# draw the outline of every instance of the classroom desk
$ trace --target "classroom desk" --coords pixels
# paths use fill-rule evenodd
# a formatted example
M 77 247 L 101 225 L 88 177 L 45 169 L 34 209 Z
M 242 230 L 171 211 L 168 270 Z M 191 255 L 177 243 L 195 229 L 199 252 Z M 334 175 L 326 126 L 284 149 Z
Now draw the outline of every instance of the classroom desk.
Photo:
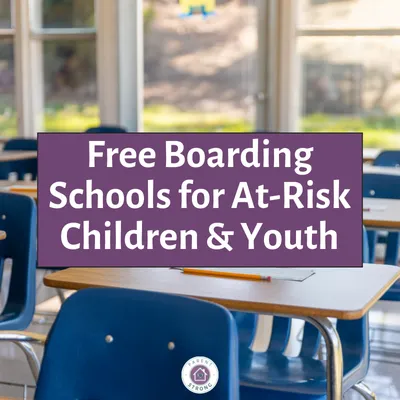
M 327 399 L 332 400 L 342 400 L 343 359 L 340 339 L 334 326 L 327 317 L 343 319 L 358 319 L 365 315 L 369 310 L 400 276 L 400 268 L 392 266 L 364 264 L 364 268 L 348 269 L 318 269 L 315 274 L 303 282 L 277 280 L 270 282 L 250 281 L 225 278 L 216 278 L 184 274 L 176 270 L 166 269 L 72 268 L 53 273 L 44 278 L 45 285 L 52 287 L 77 290 L 90 287 L 115 287 L 160 292 L 180 295 L 212 301 L 233 310 L 300 318 L 313 324 L 325 338 L 328 356 L 327 369 Z
M 37 151 L 19 151 L 15 150 L 17 151 L 0 151 L 0 162 L 16 161 L 20 160 L 24 160 L 37 158 Z
M 0 192 L 3 191 L 13 193 L 26 195 L 32 197 L 37 202 L 37 181 L 18 181 L 0 180 Z
M 383 230 L 394 231 L 400 231 L 400 200 L 395 199 L 363 198 L 363 208 L 370 208 L 372 211 L 363 212 L 363 221 L 364 225 L 368 228 L 374 228 Z M 379 207 L 383 207 L 380 210 Z
M 364 148 L 363 151 L 363 162 L 373 162 L 378 156 L 382 151 L 382 149 L 368 148 Z

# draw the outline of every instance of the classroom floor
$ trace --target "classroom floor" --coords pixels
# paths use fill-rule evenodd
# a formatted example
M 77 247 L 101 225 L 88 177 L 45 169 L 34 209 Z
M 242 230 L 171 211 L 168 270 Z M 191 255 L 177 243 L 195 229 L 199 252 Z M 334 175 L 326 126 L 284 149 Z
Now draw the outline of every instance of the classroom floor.
M 370 320 L 373 327 L 380 325 L 380 329 L 371 329 L 372 349 L 370 370 L 366 382 L 376 393 L 379 400 L 396 400 L 400 399 L 400 344 L 400 303 L 379 302 L 370 313 Z M 10 343 L 0 343 L 0 398 L 9 397 L 22 399 L 26 389 L 29 400 L 33 398 L 33 388 L 24 388 L 23 384 L 33 386 L 34 382 L 25 359 L 20 350 L 14 345 Z M 38 303 L 42 304 L 38 307 L 42 311 L 54 311 L 60 306 L 54 290 L 38 284 Z M 36 317 L 29 330 L 46 334 L 51 326 Z M 345 400 L 358 400 L 363 398 L 359 395 L 351 391 L 345 395 Z M 262 337 L 266 337 L 265 333 L 268 329 L 268 319 L 265 319 L 259 328 L 263 333 Z M 296 351 L 296 339 L 297 333 L 293 332 L 291 336 L 294 339 L 289 351 Z M 41 358 L 42 352 L 40 346 L 34 346 Z M 256 346 L 261 349 L 266 346 L 259 342 Z M 40 283 L 43 274 L 39 273 L 38 279 Z M 11 386 L 7 383 L 17 384 L 21 386 Z

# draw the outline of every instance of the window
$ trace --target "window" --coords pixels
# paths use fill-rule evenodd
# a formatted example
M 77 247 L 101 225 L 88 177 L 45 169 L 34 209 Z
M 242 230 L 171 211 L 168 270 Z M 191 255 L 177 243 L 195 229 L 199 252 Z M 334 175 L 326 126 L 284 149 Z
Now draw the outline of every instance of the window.
M 94 19 L 95 17 L 93 0 L 40 0 L 42 11 L 42 15 L 41 28 L 93 28 L 95 25 Z
M 33 61 L 36 65 L 36 70 L 38 74 L 35 91 L 41 92 L 41 102 L 36 107 L 35 112 L 40 128 L 49 131 L 82 131 L 91 126 L 99 124 L 99 111 L 97 101 L 96 57 L 95 22 L 94 0 L 34 0 L 34 11 L 31 15 L 31 23 L 33 34 Z
M 14 63 L 14 48 L 12 22 L 12 12 L 10 0 L 0 0 L 0 135 L 5 136 L 13 136 L 17 134 L 17 123 L 15 107 L 15 86 Z
M 181 131 L 185 132 L 196 131 L 254 131 L 255 115 L 254 95 L 256 91 L 256 60 L 258 44 L 257 31 L 257 17 L 258 9 L 256 0 L 231 0 L 217 1 L 215 14 L 205 18 L 200 14 L 189 17 L 182 17 L 183 10 L 177 0 L 145 0 L 144 5 L 144 99 L 145 103 L 144 116 L 144 127 L 146 131 Z
M 99 113 L 97 97 L 96 54 L 95 0 L 0 0 L 0 136 L 35 136 L 38 130 L 61 131 L 80 131 L 99 123 Z
M 11 4 L 10 0 L 0 0 L 0 29 L 10 29 L 12 26 L 11 18 L 12 10 Z
M 14 50 L 13 41 L 10 39 L 2 39 L 0 38 L 0 131 L 3 136 L 15 136 L 17 133 L 17 122 L 15 108 L 15 100 L 14 96 L 15 92 L 14 77 Z
M 400 147 L 400 90 L 400 22 L 396 15 L 400 5 L 397 0 L 382 0 L 377 8 L 375 0 L 328 1 L 320 2 L 309 0 L 300 0 L 297 49 L 301 60 L 301 72 L 299 77 L 301 90 L 301 110 L 300 129 L 306 131 L 364 131 L 364 146 L 369 147 Z
M 37 131 L 81 131 L 100 123 L 124 126 L 130 130 L 160 131 L 249 131 L 265 128 L 267 95 L 267 68 L 258 68 L 259 49 L 265 49 L 265 36 L 264 30 L 268 0 L 216 0 L 216 15 L 204 19 L 200 14 L 187 19 L 180 16 L 183 11 L 177 0 L 0 0 L 0 135 L 35 137 Z

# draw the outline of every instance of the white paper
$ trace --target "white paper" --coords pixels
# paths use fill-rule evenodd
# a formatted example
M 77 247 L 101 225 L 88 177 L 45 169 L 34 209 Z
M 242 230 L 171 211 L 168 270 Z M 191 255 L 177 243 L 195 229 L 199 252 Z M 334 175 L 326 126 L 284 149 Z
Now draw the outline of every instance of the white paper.
M 305 280 L 315 274 L 315 270 L 292 268 L 204 268 L 204 270 L 223 272 L 227 272 L 247 274 L 255 274 L 260 275 L 266 277 L 271 277 L 272 280 L 284 280 L 301 282 Z
M 387 207 L 386 205 L 374 205 L 368 206 L 370 205 L 367 205 L 363 206 L 363 212 L 371 212 L 380 211 L 384 211 L 388 208 Z

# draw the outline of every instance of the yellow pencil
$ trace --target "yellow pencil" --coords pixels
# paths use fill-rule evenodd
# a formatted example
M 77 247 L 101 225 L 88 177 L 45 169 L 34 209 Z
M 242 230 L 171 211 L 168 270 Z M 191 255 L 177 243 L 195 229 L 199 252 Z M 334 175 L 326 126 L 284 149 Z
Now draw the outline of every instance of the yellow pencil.
M 252 274 L 238 273 L 226 271 L 214 271 L 205 269 L 187 268 L 180 269 L 185 273 L 189 274 L 206 276 L 223 277 L 237 279 L 264 281 L 271 282 L 271 276 L 264 276 L 256 274 Z
M 11 192 L 22 193 L 29 192 L 29 193 L 33 192 L 37 192 L 37 188 L 36 187 L 32 187 L 26 186 L 28 187 L 24 187 L 20 186 L 22 187 L 12 187 L 8 190 Z

